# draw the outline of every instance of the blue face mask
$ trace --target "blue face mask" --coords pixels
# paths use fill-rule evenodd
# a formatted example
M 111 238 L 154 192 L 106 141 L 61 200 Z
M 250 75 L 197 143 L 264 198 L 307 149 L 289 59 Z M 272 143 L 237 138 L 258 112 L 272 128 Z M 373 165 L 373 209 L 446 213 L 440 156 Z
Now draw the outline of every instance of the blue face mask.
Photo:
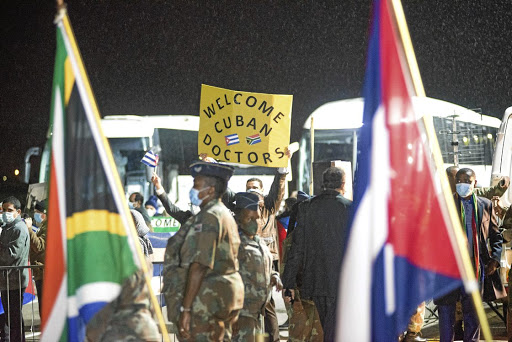
M 134 209 L 133 202 L 130 202 L 129 200 L 128 205 L 129 209 Z
M 198 194 L 199 196 L 199 193 L 210 188 L 209 186 L 199 190 L 198 190 L 194 188 L 191 189 L 189 193 L 189 197 L 192 204 L 196 206 L 200 206 L 205 198 L 209 197 L 207 195 L 204 199 L 199 199 Z
M 456 191 L 460 197 L 465 198 L 470 196 L 473 192 L 473 184 L 463 183 L 457 183 L 456 186 Z
M 34 219 L 37 223 L 41 223 L 43 221 L 42 214 L 37 212 L 35 213 L 34 214 Z

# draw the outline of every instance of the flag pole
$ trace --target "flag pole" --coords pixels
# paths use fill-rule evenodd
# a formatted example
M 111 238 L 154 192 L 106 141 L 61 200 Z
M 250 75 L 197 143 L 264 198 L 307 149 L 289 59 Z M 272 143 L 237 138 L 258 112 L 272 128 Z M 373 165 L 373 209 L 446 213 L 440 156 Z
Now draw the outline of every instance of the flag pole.
M 443 167 L 442 157 L 436 135 L 429 114 L 423 115 L 423 120 L 436 167 L 435 169 L 436 175 L 441 181 L 441 187 L 448 209 L 448 214 L 454 228 L 454 235 L 458 250 L 462 252 L 460 258 L 462 259 L 459 265 L 466 292 L 471 293 L 476 312 L 480 322 L 484 339 L 488 342 L 492 341 L 492 337 L 480 294 L 478 285 L 469 256 L 464 238 L 460 221 L 451 192 L 447 177 Z M 415 92 L 418 97 L 426 97 L 426 96 L 407 25 L 402 5 L 400 0 L 390 0 L 405 54 L 406 61 L 408 65 L 412 80 Z
M 65 9 L 65 3 L 61 0 L 57 0 L 58 14 L 59 20 L 62 20 L 63 27 L 70 41 L 72 52 L 77 60 L 79 71 L 84 81 L 88 98 L 89 98 L 97 125 L 101 131 L 100 116 L 99 111 L 90 84 L 75 38 L 70 22 Z M 151 281 L 148 268 L 146 264 L 145 258 L 141 250 L 140 244 L 134 243 L 136 254 L 143 272 L 150 299 L 160 327 L 163 341 L 170 342 L 169 337 L 161 310 L 151 285 Z M 127 220 L 129 226 L 128 230 L 134 242 L 138 242 L 138 238 L 133 221 L 130 216 Z M 115 167 L 110 146 L 102 133 L 103 144 L 108 152 L 107 156 L 111 165 Z M 114 177 L 117 188 L 120 194 L 124 193 L 119 177 L 116 172 Z M 119 214 L 128 216 L 129 210 L 125 202 L 125 209 Z
M 310 167 L 310 178 L 309 195 L 313 197 L 314 183 L 313 167 L 314 157 L 314 119 L 315 118 L 311 117 L 310 130 L 310 143 L 311 147 L 310 152 L 311 150 L 310 156 L 311 160 Z

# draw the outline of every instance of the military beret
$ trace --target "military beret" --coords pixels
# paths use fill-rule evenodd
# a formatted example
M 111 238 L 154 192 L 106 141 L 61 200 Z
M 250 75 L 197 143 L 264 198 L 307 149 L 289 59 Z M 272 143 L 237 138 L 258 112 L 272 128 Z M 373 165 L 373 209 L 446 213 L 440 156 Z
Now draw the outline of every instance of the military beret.
M 228 165 L 219 163 L 211 163 L 199 161 L 190 165 L 191 174 L 194 178 L 199 175 L 205 176 L 216 177 L 225 180 L 226 182 L 230 179 L 234 172 L 234 168 Z
M 240 192 L 235 195 L 236 208 L 254 210 L 252 211 L 256 211 L 258 210 L 259 202 L 259 196 L 254 193 L 246 192 Z
M 40 212 L 45 213 L 46 213 L 47 208 L 46 201 L 36 201 L 34 207 L 34 209 Z

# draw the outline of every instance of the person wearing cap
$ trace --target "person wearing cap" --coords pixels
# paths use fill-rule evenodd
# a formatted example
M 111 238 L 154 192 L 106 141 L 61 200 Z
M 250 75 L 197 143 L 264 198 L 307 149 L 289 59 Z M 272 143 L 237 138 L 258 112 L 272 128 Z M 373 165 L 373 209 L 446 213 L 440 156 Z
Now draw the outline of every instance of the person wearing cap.
M 287 257 L 286 264 L 282 277 L 283 283 L 289 295 L 285 296 L 285 302 L 290 303 L 295 299 L 294 290 L 300 284 L 300 294 L 302 299 L 312 300 L 318 312 L 324 335 L 324 341 L 333 341 L 335 337 L 336 315 L 336 307 L 338 292 L 338 280 L 341 267 L 345 237 L 349 222 L 350 209 L 352 202 L 344 197 L 345 175 L 343 169 L 336 167 L 328 167 L 323 174 L 323 191 L 318 195 L 301 203 L 298 212 L 297 225 L 292 235 L 292 245 Z M 301 280 L 296 276 L 302 274 Z
M 32 229 L 28 228 L 28 232 L 30 239 L 29 259 L 32 265 L 44 266 L 46 246 L 47 226 L 47 206 L 46 201 L 36 201 L 34 207 L 34 220 L 37 224 L 41 224 L 39 229 L 36 234 Z M 43 267 L 37 267 L 32 270 L 36 286 L 38 300 L 39 312 L 41 312 L 42 303 L 43 279 L 44 271 Z
M 278 168 L 269 192 L 265 197 L 263 183 L 259 178 L 251 178 L 246 181 L 246 192 L 252 192 L 258 195 L 260 199 L 259 211 L 258 228 L 257 234 L 268 246 L 273 257 L 274 269 L 279 270 L 279 242 L 276 217 L 284 197 L 286 180 L 286 176 L 289 172 L 287 168 L 282 167 Z M 265 310 L 265 329 L 270 337 L 270 342 L 279 342 L 280 338 L 279 333 L 279 326 L 275 309 L 275 303 L 272 297 Z M 230 210 L 235 211 L 235 192 L 228 188 L 224 197 L 223 201 Z M 201 154 L 201 158 L 209 162 L 216 162 L 213 158 L 209 157 L 205 154 Z M 291 153 L 287 148 L 285 153 L 287 158 L 291 158 Z
M 155 342 L 161 340 L 157 324 L 154 319 L 148 290 L 142 269 L 140 269 L 123 282 L 120 293 L 115 299 L 107 304 L 97 313 L 92 318 L 87 324 L 86 333 L 87 341 L 96 342 L 121 341 L 150 341 Z M 147 226 L 142 215 L 138 211 L 131 209 L 130 211 L 139 239 L 140 246 L 145 258 L 146 264 L 150 273 L 152 273 L 152 266 L 150 257 L 153 252 L 151 243 L 147 237 L 147 233 L 151 230 Z
M 259 208 L 259 197 L 253 193 L 244 192 L 236 194 L 235 199 L 236 203 L 235 208 L 235 219 L 238 225 L 241 243 L 239 249 L 238 258 L 240 266 L 240 274 L 244 283 L 244 289 L 245 295 L 243 308 L 240 312 L 239 318 L 233 329 L 233 341 L 255 341 L 257 333 L 263 333 L 260 321 L 262 317 L 266 303 L 270 300 L 271 290 L 274 285 L 280 291 L 282 287 L 278 272 L 272 270 L 272 256 L 267 246 L 256 234 L 258 228 Z
M 200 212 L 186 220 L 177 234 L 183 238 L 179 248 L 166 248 L 164 259 L 164 294 L 167 298 L 166 290 L 170 288 L 169 283 L 173 282 L 171 278 L 184 274 L 186 278 L 178 323 L 179 340 L 190 341 L 212 341 L 231 340 L 232 324 L 237 320 L 239 312 L 243 306 L 244 286 L 238 270 L 238 251 L 240 243 L 236 222 L 221 200 L 234 169 L 227 165 L 198 162 L 191 165 L 191 174 L 194 178 L 194 184 L 189 195 L 192 204 L 200 207 Z M 184 272 L 165 272 L 178 250 L 179 266 Z M 169 319 L 177 313 L 168 313 Z M 167 310 L 174 310 L 173 306 Z
M 156 215 L 158 211 L 158 200 L 157 196 L 153 195 L 145 202 L 145 208 L 150 218 Z

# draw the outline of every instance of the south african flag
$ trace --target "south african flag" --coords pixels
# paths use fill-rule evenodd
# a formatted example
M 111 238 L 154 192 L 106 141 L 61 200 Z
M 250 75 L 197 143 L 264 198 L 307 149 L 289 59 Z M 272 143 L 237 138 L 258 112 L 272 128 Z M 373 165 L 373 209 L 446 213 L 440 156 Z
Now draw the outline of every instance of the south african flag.
M 246 141 L 248 145 L 253 145 L 261 142 L 262 141 L 259 134 L 255 134 L 255 135 L 248 136 L 246 137 Z

